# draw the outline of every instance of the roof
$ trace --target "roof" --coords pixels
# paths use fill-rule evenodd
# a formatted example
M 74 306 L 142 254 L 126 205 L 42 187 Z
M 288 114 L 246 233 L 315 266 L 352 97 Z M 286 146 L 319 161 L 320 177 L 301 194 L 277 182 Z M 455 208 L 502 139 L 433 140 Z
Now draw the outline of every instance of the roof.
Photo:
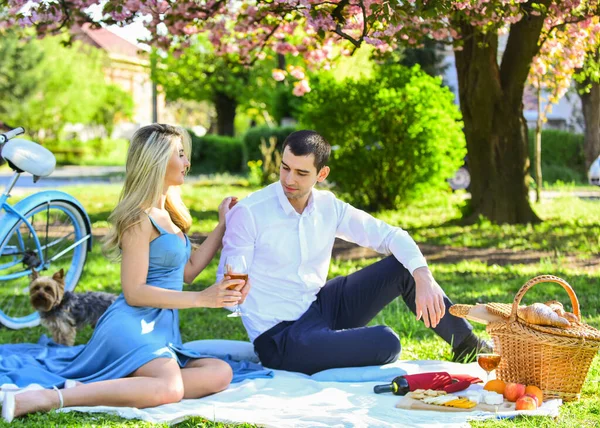
M 110 54 L 129 57 L 138 58 L 140 57 L 140 48 L 130 42 L 115 34 L 105 28 L 91 28 L 90 23 L 85 23 L 79 30 L 95 45 Z

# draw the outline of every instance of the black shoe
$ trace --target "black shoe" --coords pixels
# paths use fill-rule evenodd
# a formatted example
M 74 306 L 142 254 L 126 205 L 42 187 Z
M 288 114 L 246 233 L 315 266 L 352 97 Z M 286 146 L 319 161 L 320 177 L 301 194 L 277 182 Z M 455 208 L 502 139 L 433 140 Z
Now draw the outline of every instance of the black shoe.
M 482 339 L 472 334 L 457 346 L 453 350 L 452 362 L 469 363 L 475 361 L 478 353 L 493 353 L 493 342 Z

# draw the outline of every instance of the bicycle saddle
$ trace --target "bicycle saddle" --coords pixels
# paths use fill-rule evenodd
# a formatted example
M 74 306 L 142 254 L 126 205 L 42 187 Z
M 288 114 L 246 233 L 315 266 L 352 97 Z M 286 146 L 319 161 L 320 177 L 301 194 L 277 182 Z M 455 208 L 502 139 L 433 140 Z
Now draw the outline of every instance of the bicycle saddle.
M 34 142 L 21 139 L 10 139 L 2 148 L 2 157 L 8 161 L 11 168 L 20 172 L 26 171 L 37 177 L 45 177 L 51 174 L 54 170 L 56 164 L 56 160 L 53 154 L 49 150 Z

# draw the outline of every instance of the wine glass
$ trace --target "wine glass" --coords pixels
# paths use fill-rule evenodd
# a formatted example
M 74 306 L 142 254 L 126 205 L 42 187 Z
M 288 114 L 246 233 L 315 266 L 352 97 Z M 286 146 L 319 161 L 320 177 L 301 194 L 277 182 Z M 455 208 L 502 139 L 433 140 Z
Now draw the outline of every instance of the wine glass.
M 497 368 L 501 360 L 501 356 L 499 354 L 491 353 L 481 353 L 477 355 L 477 361 L 479 365 L 482 369 L 486 371 L 487 375 L 486 382 L 490 380 L 490 376 L 491 372 Z
M 244 255 L 231 255 L 226 257 L 225 264 L 225 275 L 232 279 L 241 279 L 247 282 L 248 280 L 248 270 L 246 261 Z M 240 317 L 244 315 L 241 311 L 239 306 L 236 302 L 234 311 L 227 315 L 229 317 Z M 233 285 L 227 288 L 230 289 L 235 289 L 238 285 Z

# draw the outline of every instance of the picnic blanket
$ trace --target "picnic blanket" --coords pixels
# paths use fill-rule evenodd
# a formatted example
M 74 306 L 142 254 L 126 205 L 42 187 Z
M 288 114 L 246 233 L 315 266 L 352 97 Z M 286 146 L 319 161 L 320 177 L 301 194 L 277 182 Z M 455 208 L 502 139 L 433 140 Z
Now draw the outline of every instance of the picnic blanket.
M 229 423 L 251 423 L 269 427 L 285 428 L 332 427 L 469 427 L 468 421 L 500 417 L 496 414 L 484 412 L 460 413 L 440 413 L 428 411 L 405 410 L 394 408 L 400 397 L 389 394 L 375 395 L 372 386 L 390 381 L 397 375 L 437 371 L 446 371 L 451 374 L 469 374 L 485 379 L 485 374 L 476 363 L 465 364 L 437 361 L 399 361 L 384 366 L 332 369 L 317 373 L 311 376 L 273 369 L 273 378 L 259 377 L 232 384 L 228 389 L 218 394 L 200 399 L 189 399 L 176 403 L 145 409 L 100 406 L 64 408 L 60 411 L 106 412 L 130 419 L 139 419 L 155 423 L 176 423 L 192 416 L 199 416 L 214 421 Z M 245 358 L 255 363 L 256 358 L 249 343 L 230 341 L 198 341 L 185 344 L 201 352 L 214 353 L 221 357 L 225 351 L 239 359 Z M 527 412 L 528 415 L 557 416 L 561 400 L 549 400 L 535 412 Z M 503 413 L 502 417 L 513 417 L 524 412 Z M 480 384 L 470 388 L 481 388 Z

